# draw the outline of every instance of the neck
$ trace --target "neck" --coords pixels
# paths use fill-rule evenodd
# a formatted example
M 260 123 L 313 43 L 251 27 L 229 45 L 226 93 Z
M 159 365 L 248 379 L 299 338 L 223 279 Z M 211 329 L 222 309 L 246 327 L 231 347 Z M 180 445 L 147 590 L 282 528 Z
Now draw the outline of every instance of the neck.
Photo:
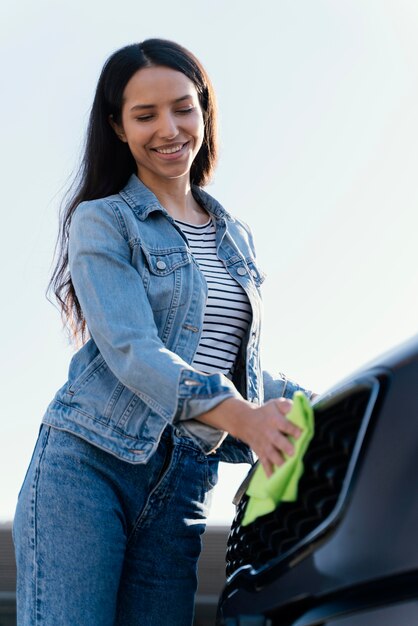
M 182 177 L 157 181 L 148 176 L 141 176 L 138 172 L 138 176 L 141 180 L 154 194 L 160 203 L 174 219 L 195 224 L 202 224 L 206 222 L 208 218 L 207 212 L 203 210 L 193 197 L 189 177 Z

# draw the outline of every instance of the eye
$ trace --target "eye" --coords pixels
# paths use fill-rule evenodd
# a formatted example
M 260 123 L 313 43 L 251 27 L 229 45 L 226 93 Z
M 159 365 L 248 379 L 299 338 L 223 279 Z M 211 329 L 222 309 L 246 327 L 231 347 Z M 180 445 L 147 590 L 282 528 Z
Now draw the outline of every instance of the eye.
M 177 112 L 181 114 L 187 114 L 195 110 L 195 107 L 193 106 L 191 106 L 186 108 L 180 109 Z
M 138 121 L 147 121 L 151 120 L 154 116 L 151 114 L 145 114 L 147 115 L 137 116 L 135 119 Z

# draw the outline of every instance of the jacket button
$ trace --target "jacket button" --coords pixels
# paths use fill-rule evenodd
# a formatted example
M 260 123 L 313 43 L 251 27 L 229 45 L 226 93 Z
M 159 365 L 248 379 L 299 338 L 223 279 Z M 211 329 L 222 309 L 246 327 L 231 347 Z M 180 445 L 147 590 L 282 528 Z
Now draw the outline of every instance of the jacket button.
M 247 274 L 247 270 L 243 267 L 239 267 L 237 270 L 238 275 L 243 276 Z
M 160 260 L 156 262 L 156 265 L 157 269 L 162 270 L 166 269 L 166 263 L 164 261 Z

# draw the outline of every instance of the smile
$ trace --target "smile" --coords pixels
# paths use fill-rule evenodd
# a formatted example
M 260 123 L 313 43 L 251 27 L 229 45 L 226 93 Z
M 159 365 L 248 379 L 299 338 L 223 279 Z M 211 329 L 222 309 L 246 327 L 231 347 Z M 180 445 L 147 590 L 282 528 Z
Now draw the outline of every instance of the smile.
M 173 154 L 180 151 L 180 150 L 187 144 L 183 143 L 182 144 L 178 144 L 171 146 L 155 148 L 153 148 L 155 151 L 161 154 Z

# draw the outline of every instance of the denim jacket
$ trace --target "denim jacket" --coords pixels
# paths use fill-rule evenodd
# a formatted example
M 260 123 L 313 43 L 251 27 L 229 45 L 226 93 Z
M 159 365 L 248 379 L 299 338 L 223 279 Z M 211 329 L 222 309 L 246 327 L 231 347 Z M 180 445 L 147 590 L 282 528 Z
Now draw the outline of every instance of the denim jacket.
M 200 338 L 207 295 L 207 284 L 190 250 L 185 236 L 154 194 L 133 174 L 121 192 L 110 197 L 80 203 L 72 218 L 69 243 L 69 268 L 74 287 L 86 320 L 90 338 L 71 360 L 68 380 L 50 404 L 43 419 L 44 423 L 69 431 L 124 460 L 135 463 L 146 463 L 155 450 L 168 422 L 195 441 L 205 453 L 215 452 L 221 460 L 233 462 L 251 462 L 252 457 L 247 445 L 194 418 L 230 397 L 243 397 L 258 404 L 274 397 L 291 397 L 299 386 L 280 375 L 276 379 L 261 370 L 260 361 L 261 284 L 264 277 L 256 262 L 252 237 L 248 226 L 232 216 L 215 200 L 200 188 L 192 188 L 195 198 L 215 220 L 217 252 L 228 272 L 246 290 L 252 309 L 252 321 L 240 349 L 232 381 L 221 373 L 206 375 L 191 366 Z

